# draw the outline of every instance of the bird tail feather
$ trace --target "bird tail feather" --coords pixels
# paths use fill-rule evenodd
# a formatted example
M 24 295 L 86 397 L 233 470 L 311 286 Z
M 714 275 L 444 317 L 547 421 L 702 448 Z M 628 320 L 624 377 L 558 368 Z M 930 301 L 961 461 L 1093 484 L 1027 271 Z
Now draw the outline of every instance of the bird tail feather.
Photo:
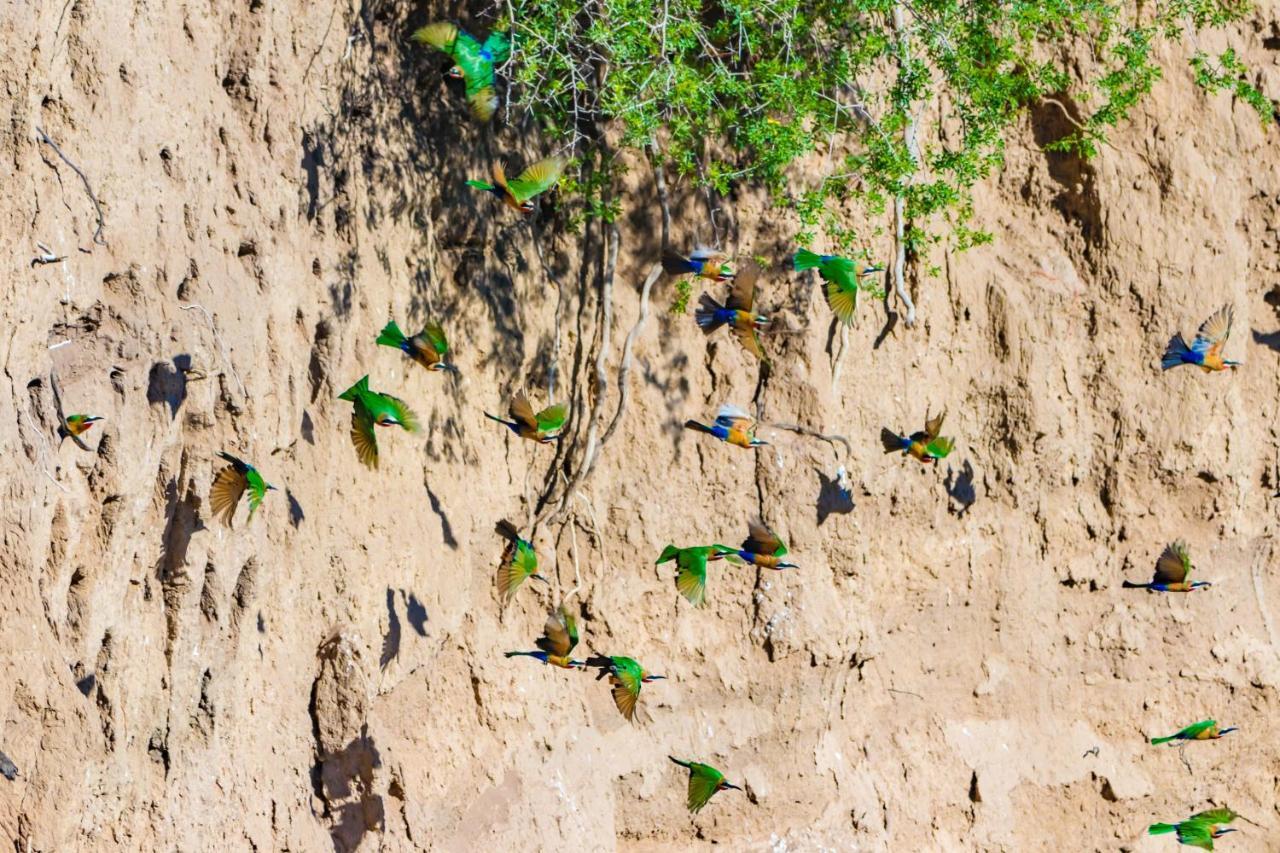
M 359 380 L 351 387 L 339 395 L 338 399 L 348 401 L 354 402 L 360 394 L 368 393 L 368 376 L 366 375 Z
M 466 184 L 471 187 L 486 191 L 492 191 L 497 188 L 494 185 L 484 181 L 472 179 L 467 179 Z
M 495 526 L 495 532 L 499 535 L 509 540 L 514 541 L 519 539 L 518 531 L 512 523 L 504 519 L 498 522 Z
M 498 416 L 493 415 L 489 413 L 485 412 L 485 416 L 488 418 L 508 426 L 513 426 L 512 422 L 510 422 Z
M 793 258 L 793 271 L 802 271 L 816 268 L 822 265 L 821 256 L 807 249 L 799 249 L 795 254 Z
M 695 272 L 696 268 L 691 262 L 674 251 L 668 250 L 664 250 L 661 261 L 664 271 L 669 274 L 676 275 Z
M 713 432 L 711 428 L 703 424 L 693 420 L 687 420 L 684 425 L 685 428 L 700 432 L 711 434 Z
M 699 305 L 695 312 L 695 319 L 698 326 L 708 335 L 724 324 L 724 320 L 717 317 L 717 311 L 723 307 L 708 294 L 702 293 Z
M 1162 359 L 1162 369 L 1166 370 L 1180 365 L 1185 363 L 1183 356 L 1192 352 L 1179 332 L 1171 338 Z
M 683 767 L 687 768 L 691 768 L 691 763 L 681 760 L 669 755 L 669 759 L 673 762 Z
M 1136 583 L 1126 580 L 1122 581 L 1122 588 L 1127 588 L 1132 589 L 1137 588 L 1141 588 L 1143 589 L 1148 588 L 1149 585 L 1144 583 Z
M 1152 738 L 1149 742 L 1153 745 L 1157 745 L 1169 742 L 1176 739 L 1176 736 L 1171 736 L 1167 737 Z
M 897 452 L 903 450 L 905 438 L 886 428 L 882 428 L 881 435 L 882 445 L 885 453 Z
M 390 321 L 383 329 L 376 340 L 376 344 L 399 349 L 403 346 L 407 339 L 394 320 Z
M 679 550 L 673 545 L 668 543 L 664 548 L 656 562 L 659 564 L 671 560 L 678 556 Z
M 1148 831 L 1150 835 L 1158 835 L 1171 833 L 1176 830 L 1176 825 L 1164 823 L 1151 824 Z

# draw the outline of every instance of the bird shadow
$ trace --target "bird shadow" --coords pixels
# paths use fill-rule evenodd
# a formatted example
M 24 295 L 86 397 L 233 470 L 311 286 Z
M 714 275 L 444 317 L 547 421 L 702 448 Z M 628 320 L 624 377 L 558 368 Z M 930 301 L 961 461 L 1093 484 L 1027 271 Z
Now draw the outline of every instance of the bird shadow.
M 158 578 L 163 581 L 172 577 L 177 569 L 185 565 L 187 552 L 193 533 L 204 528 L 197 514 L 201 499 L 190 490 L 185 495 L 181 495 L 177 479 L 170 478 L 165 488 L 165 525 L 161 539 L 161 553 L 156 568 Z
M 819 491 L 816 503 L 817 517 L 817 523 L 820 527 L 830 515 L 837 514 L 841 515 L 851 513 L 855 507 L 851 491 L 842 486 L 838 479 L 829 478 L 821 469 L 814 469 L 819 479 Z
M 1254 342 L 1261 344 L 1276 352 L 1280 352 L 1280 330 L 1268 333 L 1259 332 L 1258 330 L 1252 330 L 1252 337 Z
M 191 370 L 192 362 L 191 356 L 187 354 L 179 354 L 170 361 L 163 361 L 154 363 L 149 373 L 147 399 L 149 404 L 165 404 L 169 408 L 171 419 L 175 419 L 177 414 L 187 397 L 187 372 Z
M 375 769 L 382 766 L 381 756 L 366 726 L 361 728 L 361 733 L 340 750 L 319 756 L 313 768 L 313 785 L 325 804 L 327 816 L 331 817 L 330 835 L 335 851 L 342 853 L 357 850 L 366 832 L 379 830 L 383 826 L 385 813 L 382 797 L 372 793 Z
M 959 473 L 949 465 L 944 483 L 944 487 L 949 497 L 960 505 L 958 509 L 952 506 L 952 510 L 959 518 L 963 516 L 976 501 L 976 492 L 974 484 L 974 469 L 970 461 L 966 459 Z
M 413 593 L 406 593 L 401 589 L 401 595 L 405 602 L 406 617 L 410 625 L 420 637 L 426 637 L 426 624 L 428 620 L 428 613 L 425 607 Z
M 399 655 L 401 643 L 401 624 L 395 607 L 395 591 L 389 586 L 386 590 L 386 605 L 388 616 L 388 628 L 383 640 L 379 663 L 380 669 L 385 670 L 389 663 Z
M 432 512 L 440 519 L 443 539 L 446 546 L 455 551 L 458 547 L 458 543 L 454 535 L 452 526 L 437 495 L 432 490 L 429 485 L 424 484 Z
M 305 518 L 305 514 L 302 507 L 291 490 L 286 490 L 286 494 L 288 502 L 289 516 L 290 522 L 296 530 Z

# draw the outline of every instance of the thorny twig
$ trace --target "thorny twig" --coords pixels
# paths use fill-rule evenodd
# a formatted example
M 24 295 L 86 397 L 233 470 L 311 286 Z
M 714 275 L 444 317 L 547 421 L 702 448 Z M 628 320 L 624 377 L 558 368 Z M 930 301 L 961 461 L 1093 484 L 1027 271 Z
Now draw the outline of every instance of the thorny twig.
M 915 324 L 915 307 L 907 291 L 904 278 L 905 261 L 906 257 L 904 196 L 900 193 L 894 197 L 894 220 L 896 253 L 893 274 L 895 289 L 906 310 L 904 321 L 908 329 Z M 909 41 L 902 4 L 897 2 L 893 7 L 892 20 L 898 43 L 898 61 L 903 69 L 910 62 Z M 919 168 L 920 162 L 916 123 L 909 110 L 904 110 L 906 121 L 904 128 L 904 140 L 915 168 Z
M 208 310 L 198 303 L 192 303 L 188 305 L 179 305 L 179 310 L 199 310 L 206 318 L 226 364 L 238 386 L 243 400 L 248 398 L 247 391 L 234 367 L 224 342 L 218 331 L 214 319 Z
M 45 132 L 42 128 L 36 127 L 41 142 L 49 145 L 55 152 L 80 178 L 90 199 L 94 206 L 97 218 L 97 225 L 93 237 L 93 243 L 99 245 L 106 246 L 106 241 L 101 237 L 105 222 L 100 203 L 93 191 L 86 175 L 61 149 Z

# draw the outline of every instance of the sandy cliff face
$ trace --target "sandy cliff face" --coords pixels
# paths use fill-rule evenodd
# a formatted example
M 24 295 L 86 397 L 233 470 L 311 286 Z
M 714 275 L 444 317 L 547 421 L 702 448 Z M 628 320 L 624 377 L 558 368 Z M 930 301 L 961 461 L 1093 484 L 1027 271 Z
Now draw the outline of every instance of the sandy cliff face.
M 524 588 L 503 615 L 494 591 L 498 518 L 525 522 L 563 456 L 516 439 L 482 417 L 528 376 L 540 402 L 554 363 L 558 392 L 595 374 L 579 357 L 600 332 L 591 273 L 580 275 L 578 241 L 553 219 L 539 229 L 544 266 L 524 225 L 461 186 L 501 152 L 535 153 L 515 130 L 491 138 L 467 122 L 435 59 L 405 48 L 407 27 L 455 9 L 250 2 L 10 3 L 0 18 L 0 83 L 9 112 L 0 129 L 0 225 L 5 241 L 0 442 L 6 462 L 0 524 L 0 744 L 21 775 L 0 782 L 0 829 L 20 849 L 573 849 L 1165 850 L 1141 835 L 1147 823 L 1225 801 L 1251 819 L 1222 849 L 1272 850 L 1280 827 L 1276 555 L 1280 320 L 1280 147 L 1245 105 L 1197 93 L 1176 60 L 1144 112 L 1091 164 L 1039 152 L 1064 126 L 1055 106 L 1034 113 L 978 207 L 997 243 L 944 261 L 942 276 L 915 282 L 920 324 L 885 328 L 885 307 L 865 304 L 834 383 L 832 326 L 811 279 L 771 275 L 764 299 L 795 332 L 771 339 L 776 368 L 767 379 L 729 337 L 702 338 L 689 317 L 669 317 L 670 284 L 659 284 L 636 344 L 627 414 L 564 520 L 537 533 L 545 573 L 578 611 L 590 652 L 631 654 L 670 679 L 644 688 L 649 724 L 625 725 L 601 682 L 500 655 L 531 646 L 555 592 Z M 780 574 L 715 565 L 706 610 L 688 608 L 654 558 L 663 545 L 735 540 L 759 510 L 789 541 L 801 570 Z M 653 187 L 640 177 L 618 255 L 604 409 L 617 404 L 616 366 L 659 242 Z M 338 393 L 364 374 L 417 409 L 425 433 L 381 432 L 381 470 L 358 465 Z M 1236 306 L 1234 375 L 1157 370 L 1163 343 L 1225 302 Z M 765 419 L 847 437 L 852 447 L 765 427 L 770 450 L 741 452 L 679 428 L 727 400 L 757 404 Z M 216 525 L 207 496 L 222 448 L 254 461 L 277 486 L 251 524 Z M 446 321 L 464 379 L 427 374 L 372 340 L 389 317 L 416 328 L 429 315 Z M 880 453 L 880 427 L 911 428 L 943 406 L 958 450 L 935 471 Z M 1186 539 L 1211 592 L 1172 598 L 1124 590 L 1176 535 Z M 1272 96 L 1280 94 L 1280 7 L 1267 2 L 1234 38 Z M 748 198 L 729 201 L 735 251 L 780 256 L 790 226 Z M 748 791 L 723 793 L 696 819 L 683 812 L 684 777 L 667 754 L 713 762 Z M 51 370 L 68 409 L 107 416 L 88 453 L 56 439 Z M 1179 753 L 1143 743 L 1207 715 L 1244 731 Z M 710 234 L 698 196 L 673 187 L 676 239 Z M 841 464 L 851 473 L 853 502 L 841 501 L 830 481 Z M 62 260 L 32 265 L 40 242 Z

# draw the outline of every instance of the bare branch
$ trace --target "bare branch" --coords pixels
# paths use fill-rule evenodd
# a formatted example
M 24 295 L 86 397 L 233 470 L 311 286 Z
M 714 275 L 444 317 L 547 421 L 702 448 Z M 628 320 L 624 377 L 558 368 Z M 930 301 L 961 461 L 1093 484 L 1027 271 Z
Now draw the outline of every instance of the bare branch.
M 79 176 L 94 207 L 97 218 L 97 224 L 93 237 L 93 243 L 99 245 L 106 246 L 106 241 L 101 237 L 105 222 L 100 203 L 93 191 L 86 175 L 41 128 L 36 128 L 40 141 L 50 146 L 65 163 Z

